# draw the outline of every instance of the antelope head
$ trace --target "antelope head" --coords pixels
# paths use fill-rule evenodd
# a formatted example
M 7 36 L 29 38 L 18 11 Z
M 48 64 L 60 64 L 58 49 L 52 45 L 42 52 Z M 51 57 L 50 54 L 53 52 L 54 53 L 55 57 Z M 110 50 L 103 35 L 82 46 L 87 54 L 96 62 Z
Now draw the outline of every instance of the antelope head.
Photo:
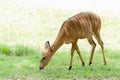
M 52 52 L 53 52 L 50 46 L 50 44 L 48 40 L 45 44 L 45 50 L 42 55 L 42 57 L 40 61 L 40 65 L 39 69 L 44 69 L 45 65 L 46 67 L 49 62 L 52 56 Z

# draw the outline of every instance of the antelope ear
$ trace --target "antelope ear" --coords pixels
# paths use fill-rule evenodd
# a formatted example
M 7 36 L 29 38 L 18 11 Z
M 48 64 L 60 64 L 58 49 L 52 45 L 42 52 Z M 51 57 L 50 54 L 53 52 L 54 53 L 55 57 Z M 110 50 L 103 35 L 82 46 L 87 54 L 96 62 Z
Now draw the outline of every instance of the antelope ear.
M 46 41 L 45 45 L 45 49 L 47 49 L 51 46 L 50 45 L 49 41 Z

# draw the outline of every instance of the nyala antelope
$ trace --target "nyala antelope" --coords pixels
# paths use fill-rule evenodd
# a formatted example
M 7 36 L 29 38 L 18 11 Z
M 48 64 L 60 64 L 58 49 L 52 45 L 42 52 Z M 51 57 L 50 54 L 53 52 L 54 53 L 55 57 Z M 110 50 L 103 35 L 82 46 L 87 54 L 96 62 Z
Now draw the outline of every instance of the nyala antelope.
M 91 53 L 89 61 L 89 65 L 92 64 L 92 61 L 96 44 L 94 41 L 92 36 L 94 36 L 99 44 L 100 44 L 102 51 L 104 63 L 106 66 L 106 61 L 104 53 L 104 49 L 103 42 L 100 35 L 101 23 L 100 17 L 95 14 L 91 12 L 82 12 L 68 19 L 63 23 L 61 28 L 56 39 L 52 45 L 50 47 L 50 44 L 48 40 L 45 44 L 45 50 L 43 54 L 42 53 L 42 58 L 40 62 L 40 67 L 38 68 L 43 69 L 44 69 L 44 68 L 49 62 L 54 53 L 65 43 L 67 44 L 72 43 L 71 51 L 71 55 L 70 62 L 68 70 L 71 70 L 72 66 L 72 64 L 74 52 L 76 50 L 78 54 L 83 66 L 85 66 L 85 64 L 79 50 L 77 43 L 78 39 L 82 39 L 87 38 L 88 41 L 92 47 Z

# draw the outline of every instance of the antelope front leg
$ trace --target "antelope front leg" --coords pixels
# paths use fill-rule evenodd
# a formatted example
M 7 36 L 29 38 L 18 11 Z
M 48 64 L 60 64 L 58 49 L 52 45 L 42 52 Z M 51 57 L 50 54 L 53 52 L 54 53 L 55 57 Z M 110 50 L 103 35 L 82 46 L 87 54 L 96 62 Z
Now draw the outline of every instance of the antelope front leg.
M 80 51 L 76 42 L 76 50 L 82 63 L 82 66 L 85 66 L 85 64 L 82 57 L 80 53 Z
M 73 57 L 75 49 L 75 43 L 72 43 L 71 54 L 70 64 L 68 70 L 71 70 L 72 66 Z

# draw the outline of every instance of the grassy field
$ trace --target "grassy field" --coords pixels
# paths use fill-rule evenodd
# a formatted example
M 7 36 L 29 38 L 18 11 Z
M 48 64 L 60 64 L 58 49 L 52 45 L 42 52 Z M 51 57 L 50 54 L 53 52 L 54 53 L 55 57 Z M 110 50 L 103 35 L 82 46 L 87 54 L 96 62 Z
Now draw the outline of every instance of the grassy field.
M 95 10 L 93 11 L 99 15 L 100 15 L 102 22 L 102 26 L 101 33 L 105 46 L 105 53 L 107 61 L 107 66 L 103 65 L 103 61 L 100 46 L 97 46 L 93 60 L 93 64 L 89 67 L 88 62 L 90 54 L 91 47 L 88 43 L 87 40 L 79 40 L 78 42 L 81 53 L 86 64 L 86 66 L 82 67 L 81 63 L 77 54 L 74 55 L 73 67 L 71 71 L 67 71 L 68 67 L 70 58 L 70 52 L 71 44 L 65 45 L 62 46 L 56 53 L 51 60 L 48 66 L 43 70 L 39 70 L 39 66 L 40 62 L 41 54 L 44 50 L 44 45 L 47 40 L 49 40 L 51 44 L 53 43 L 62 24 L 66 19 L 84 10 L 79 9 L 76 10 L 72 9 L 62 9 L 40 8 L 26 8 L 18 6 L 17 6 L 14 0 L 11 1 L 10 3 L 9 0 L 5 0 L 8 2 L 3 2 L 4 4 L 0 3 L 3 7 L 0 7 L 0 56 L 0 80 L 3 79 L 15 79 L 20 78 L 26 80 L 26 79 L 30 80 L 51 79 L 76 79 L 87 79 L 87 80 L 91 79 L 96 79 L 100 80 L 104 79 L 113 80 L 111 79 L 119 80 L 120 78 L 120 34 L 120 21 L 119 12 L 103 11 L 99 11 Z M 11 7 L 11 2 L 13 2 L 15 3 Z
M 56 53 L 52 59 L 49 65 L 43 70 L 39 70 L 39 61 L 40 59 L 38 54 L 37 54 L 30 56 L 24 56 L 20 57 L 12 56 L 1 55 L 0 53 L 0 78 L 4 79 L 13 78 L 11 79 L 21 78 L 33 80 L 48 79 L 100 79 L 98 80 L 107 79 L 116 79 L 114 80 L 120 79 L 120 63 L 119 56 L 120 58 L 119 51 L 120 50 L 116 50 L 106 49 L 105 51 L 107 59 L 107 66 L 103 65 L 102 55 L 101 55 L 100 51 L 96 51 L 93 61 L 93 63 L 90 67 L 88 64 L 88 60 L 89 54 L 86 52 L 82 52 L 83 59 L 85 60 L 86 64 L 85 68 L 84 66 L 83 68 L 82 65 L 80 62 L 79 58 L 77 54 L 75 54 L 73 63 L 73 67 L 71 71 L 68 71 L 69 60 L 70 56 L 68 52 L 61 52 L 61 51 Z

